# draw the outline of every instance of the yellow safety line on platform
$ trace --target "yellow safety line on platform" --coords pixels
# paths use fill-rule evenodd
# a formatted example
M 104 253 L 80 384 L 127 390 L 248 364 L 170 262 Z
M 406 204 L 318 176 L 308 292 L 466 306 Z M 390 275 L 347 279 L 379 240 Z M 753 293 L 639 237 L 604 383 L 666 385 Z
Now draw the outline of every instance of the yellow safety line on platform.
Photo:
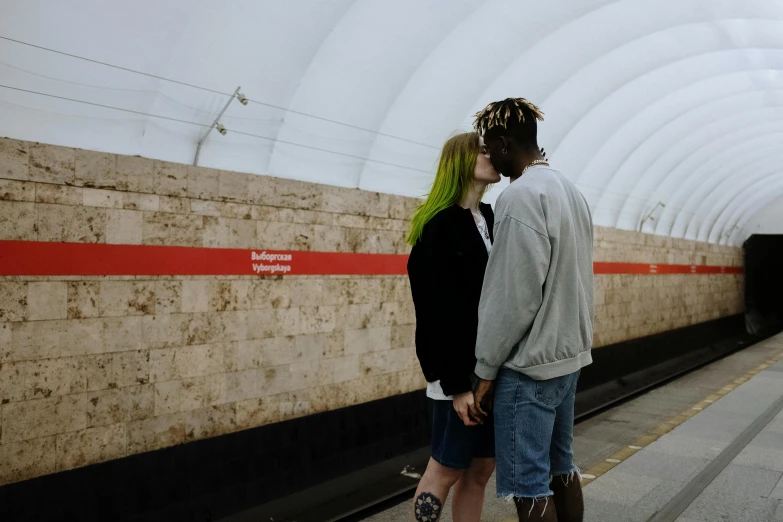
M 659 425 L 646 434 L 638 438 L 631 444 L 600 463 L 583 472 L 582 477 L 582 485 L 585 486 L 664 435 L 713 404 L 719 399 L 724 396 L 762 371 L 783 360 L 783 352 L 782 352 L 738 378 L 709 395 L 699 402 Z

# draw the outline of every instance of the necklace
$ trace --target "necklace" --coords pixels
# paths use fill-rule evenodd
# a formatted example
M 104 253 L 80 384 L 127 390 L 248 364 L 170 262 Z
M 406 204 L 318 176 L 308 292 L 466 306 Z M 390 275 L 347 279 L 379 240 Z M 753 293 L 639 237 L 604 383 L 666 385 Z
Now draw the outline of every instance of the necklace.
M 488 240 L 490 239 L 488 228 L 486 221 L 483 216 L 483 215 L 478 216 L 480 217 L 479 221 L 477 221 L 477 227 L 483 237 Z
M 548 161 L 546 160 L 534 160 L 534 161 L 524 168 L 520 176 L 524 174 L 528 169 L 534 166 L 540 165 L 544 165 L 549 166 Z

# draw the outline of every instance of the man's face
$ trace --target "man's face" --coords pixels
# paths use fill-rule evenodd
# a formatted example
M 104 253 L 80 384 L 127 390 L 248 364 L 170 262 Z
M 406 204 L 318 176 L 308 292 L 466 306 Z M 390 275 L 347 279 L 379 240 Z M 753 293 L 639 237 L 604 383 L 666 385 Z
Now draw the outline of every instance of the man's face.
M 503 143 L 499 136 L 493 133 L 486 133 L 483 138 L 489 154 L 490 161 L 497 172 L 504 176 L 508 176 L 507 172 L 508 166 L 506 164 L 507 154 L 503 154 Z

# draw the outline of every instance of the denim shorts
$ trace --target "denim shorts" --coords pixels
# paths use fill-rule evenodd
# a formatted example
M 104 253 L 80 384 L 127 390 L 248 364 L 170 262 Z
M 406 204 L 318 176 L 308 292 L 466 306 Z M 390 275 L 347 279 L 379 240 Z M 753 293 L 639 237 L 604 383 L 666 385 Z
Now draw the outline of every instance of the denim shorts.
M 494 410 L 496 445 L 498 452 L 496 464 L 497 496 L 507 498 L 541 498 L 551 496 L 550 481 L 551 477 L 580 472 L 574 464 L 572 451 L 575 395 L 579 372 L 548 380 L 537 381 L 518 372 L 503 368 L 498 374 L 495 392 Z
M 475 426 L 466 426 L 455 411 L 451 400 L 438 400 L 427 398 L 432 426 L 431 436 L 432 458 L 442 465 L 448 468 L 463 470 L 469 468 L 474 458 L 495 458 L 495 446 L 494 427 L 492 419 L 488 419 L 484 424 Z

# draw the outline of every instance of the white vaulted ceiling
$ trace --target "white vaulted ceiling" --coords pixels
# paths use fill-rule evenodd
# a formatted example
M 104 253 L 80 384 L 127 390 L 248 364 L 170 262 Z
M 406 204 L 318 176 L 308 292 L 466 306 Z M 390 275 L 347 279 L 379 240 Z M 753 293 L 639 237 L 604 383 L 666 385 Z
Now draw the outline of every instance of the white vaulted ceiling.
M 596 224 L 637 230 L 644 219 L 645 232 L 738 245 L 752 232 L 783 233 L 783 2 L 777 0 L 587 0 L 560 2 L 521 0 L 234 0 L 227 2 L 184 0 L 121 2 L 117 0 L 0 0 L 0 79 L 0 135 L 64 145 L 192 163 L 198 140 L 238 85 L 252 102 L 246 106 L 233 102 L 221 121 L 229 134 L 212 133 L 201 153 L 200 165 L 412 196 L 426 194 L 443 140 L 456 131 L 469 129 L 473 113 L 492 100 L 521 95 L 539 104 L 546 114 L 539 138 L 555 166 L 577 183 L 591 204 Z

